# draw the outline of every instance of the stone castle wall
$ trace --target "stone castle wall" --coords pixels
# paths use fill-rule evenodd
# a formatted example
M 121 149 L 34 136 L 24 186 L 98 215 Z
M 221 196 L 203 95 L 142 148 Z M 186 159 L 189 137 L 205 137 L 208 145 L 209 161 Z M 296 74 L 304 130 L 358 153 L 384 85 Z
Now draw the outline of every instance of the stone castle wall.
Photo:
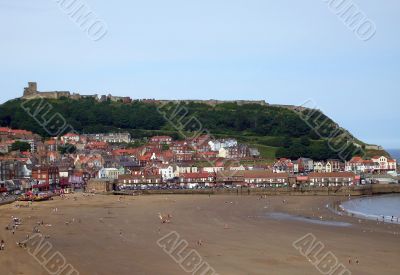
M 75 93 L 72 94 L 68 91 L 51 91 L 41 92 L 37 90 L 37 82 L 28 82 L 28 87 L 24 87 L 23 99 L 34 99 L 38 98 L 55 99 L 59 99 L 63 97 L 74 99 L 93 98 L 100 101 L 104 101 L 108 99 L 112 101 L 121 101 L 125 103 L 128 103 L 132 101 L 129 97 L 121 97 L 109 95 L 107 96 L 103 96 L 99 99 L 97 94 L 93 95 L 82 95 Z M 215 99 L 207 100 L 158 100 L 152 99 L 150 100 L 139 100 L 145 102 L 159 103 L 163 104 L 172 103 L 194 103 L 205 104 L 213 106 L 226 103 L 234 103 L 240 106 L 250 104 L 256 104 L 266 106 L 270 105 L 263 100 L 213 100 Z

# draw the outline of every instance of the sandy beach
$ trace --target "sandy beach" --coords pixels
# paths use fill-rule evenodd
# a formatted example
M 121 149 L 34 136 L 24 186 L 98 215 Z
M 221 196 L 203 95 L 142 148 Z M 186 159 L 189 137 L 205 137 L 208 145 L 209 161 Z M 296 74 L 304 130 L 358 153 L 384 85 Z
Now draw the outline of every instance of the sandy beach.
M 171 232 L 179 233 L 179 240 L 185 240 L 188 244 L 187 251 L 193 249 L 198 252 L 204 263 L 208 263 L 218 274 L 321 274 L 309 260 L 293 247 L 294 242 L 307 234 L 313 234 L 324 246 L 324 251 L 330 252 L 353 274 L 400 274 L 400 225 L 379 223 L 335 214 L 325 206 L 346 198 L 322 196 L 304 197 L 270 197 L 246 196 L 166 195 L 127 197 L 74 194 L 63 198 L 57 197 L 51 201 L 33 203 L 31 207 L 15 207 L 26 203 L 16 202 L 0 207 L 0 238 L 6 242 L 5 250 L 0 252 L 0 274 L 49 274 L 35 257 L 28 253 L 28 249 L 20 248 L 17 243 L 32 235 L 34 226 L 43 221 L 43 225 L 38 226 L 40 232 L 52 246 L 52 250 L 60 252 L 77 272 L 72 274 L 192 274 L 184 271 L 157 242 Z M 23 221 L 14 234 L 5 228 L 10 222 L 12 217 L 19 217 Z M 159 212 L 163 216 L 171 215 L 170 223 L 162 223 L 159 217 Z M 310 223 L 297 217 L 309 218 Z M 327 220 L 334 224 L 324 224 Z

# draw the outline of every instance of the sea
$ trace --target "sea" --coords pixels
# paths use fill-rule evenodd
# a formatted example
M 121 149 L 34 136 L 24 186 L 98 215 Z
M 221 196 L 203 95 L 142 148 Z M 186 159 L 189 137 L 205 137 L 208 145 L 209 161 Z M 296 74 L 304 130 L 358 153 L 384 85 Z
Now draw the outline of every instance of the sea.
M 353 199 L 347 200 L 349 201 L 342 202 L 341 207 L 343 210 L 357 217 L 374 220 L 384 221 L 390 223 L 396 223 L 400 224 L 400 194 L 391 194 L 389 195 L 383 195 Z

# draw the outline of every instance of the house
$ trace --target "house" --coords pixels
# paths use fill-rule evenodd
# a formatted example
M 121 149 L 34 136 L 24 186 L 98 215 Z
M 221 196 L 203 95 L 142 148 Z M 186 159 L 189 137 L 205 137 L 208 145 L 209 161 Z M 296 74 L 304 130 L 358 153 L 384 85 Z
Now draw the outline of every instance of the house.
M 314 161 L 312 159 L 308 158 L 300 158 L 297 160 L 299 168 L 299 173 L 307 173 L 313 171 L 314 167 Z
M 273 172 L 276 173 L 294 173 L 294 166 L 293 162 L 290 159 L 282 158 L 280 159 L 274 163 L 273 168 Z
M 356 184 L 358 184 L 360 180 L 360 177 L 351 172 L 333 172 L 329 173 L 323 172 L 313 172 L 308 175 L 308 180 L 309 180 L 308 184 L 311 186 L 316 186 L 320 187 L 327 186 L 348 186 Z
M 217 173 L 223 171 L 224 171 L 224 166 L 219 166 L 215 165 L 217 166 L 213 166 L 205 167 L 201 168 L 202 173 L 203 172 L 212 173 Z
M 189 188 L 194 188 L 200 186 L 206 187 L 211 186 L 213 186 L 215 181 L 215 174 L 213 173 L 202 172 L 200 173 L 184 173 L 180 175 L 180 177 L 179 181 L 181 186 L 185 186 Z
M 345 167 L 345 171 L 349 172 L 362 173 L 372 173 L 376 170 L 379 170 L 379 163 L 375 163 L 374 161 L 370 160 L 366 160 L 358 156 L 354 156 L 350 161 L 346 162 Z
M 24 177 L 23 167 L 23 163 L 20 161 L 16 159 L 12 158 L 0 158 L 0 180 L 4 181 L 9 180 L 16 179 Z
M 0 152 L 1 154 L 5 154 L 9 153 L 10 148 L 9 144 L 8 144 L 5 142 L 1 142 L 0 145 Z
M 397 167 L 397 165 L 396 160 L 387 158 L 388 157 L 382 156 L 375 156 L 370 159 L 375 163 L 378 163 L 379 165 L 379 172 L 385 172 L 392 171 L 396 171 Z
M 229 159 L 240 159 L 248 157 L 249 155 L 248 147 L 245 145 L 240 145 L 242 144 L 230 147 L 224 147 L 219 149 L 219 152 L 218 157 Z
M 350 161 L 346 162 L 345 167 L 345 171 L 352 171 L 358 173 L 384 173 L 392 171 L 396 171 L 397 165 L 396 160 L 388 158 L 384 156 L 375 156 L 368 160 L 361 158 L 363 157 L 355 156 Z
M 175 153 L 174 158 L 173 160 L 177 162 L 183 162 L 192 161 L 194 157 L 194 153 Z
M 162 183 L 162 178 L 158 175 L 120 175 L 118 179 L 118 183 L 119 187 L 121 190 L 126 189 L 129 187 L 131 187 L 139 189 L 146 189 L 147 187 L 151 187 L 160 186 Z
M 88 142 L 85 147 L 86 149 L 93 150 L 105 150 L 109 147 L 108 146 L 107 142 L 101 141 L 91 141 L 93 142 Z
M 199 172 L 198 167 L 189 165 L 185 165 L 184 163 L 180 164 L 175 165 L 174 170 L 174 175 L 175 177 L 179 177 L 181 174 L 188 173 L 197 173 Z
M 36 166 L 32 168 L 32 177 L 36 182 L 36 186 L 31 188 L 35 188 L 42 189 L 40 188 L 47 189 L 45 188 L 52 190 L 56 189 L 59 184 L 59 168 L 56 166 L 52 166 L 45 165 L 41 166 Z
M 259 158 L 261 154 L 260 153 L 258 148 L 248 148 L 249 153 L 248 151 L 248 153 L 250 157 L 255 158 Z
M 68 133 L 61 137 L 61 140 L 64 145 L 65 144 L 69 143 L 74 144 L 79 142 L 80 140 L 80 135 L 75 133 Z
M 154 136 L 150 138 L 150 143 L 161 144 L 167 145 L 171 144 L 173 139 L 171 138 L 173 137 L 167 136 Z
M 139 149 L 135 148 L 131 148 L 133 149 L 117 149 L 112 151 L 112 155 L 115 156 L 134 156 L 134 157 L 138 156 L 139 152 Z
M 59 149 L 58 148 L 57 140 L 53 139 L 51 139 L 44 142 L 45 147 L 47 150 L 48 151 L 55 152 Z
M 222 148 L 225 148 L 234 147 L 238 145 L 238 143 L 236 139 L 222 139 L 220 140 L 212 140 L 208 142 L 208 144 L 210 147 L 212 151 L 218 151 Z
M 93 134 L 89 134 L 85 135 L 87 138 L 93 141 L 111 143 L 127 143 L 131 142 L 131 136 L 130 134 L 126 132 L 121 132 L 123 133 L 105 133 Z
M 164 164 L 165 165 L 161 165 L 159 169 L 159 173 L 161 176 L 164 182 L 166 181 L 174 178 L 174 171 L 173 166 Z
M 103 168 L 99 170 L 98 174 L 98 178 L 101 179 L 106 179 L 117 180 L 120 173 L 119 169 L 115 168 Z
M 218 157 L 219 152 L 211 151 L 199 151 L 195 154 L 194 159 L 197 160 L 212 160 Z
M 190 139 L 191 148 L 192 147 L 196 149 L 196 151 L 201 152 L 210 151 L 211 149 L 211 148 L 208 143 L 211 139 L 209 135 L 202 135 L 192 139 Z
M 125 133 L 112 133 L 104 134 L 102 138 L 102 141 L 109 143 L 127 143 L 131 142 L 131 136 L 129 133 L 123 132 Z
M 327 173 L 344 171 L 345 169 L 345 165 L 341 161 L 332 159 L 330 160 L 325 161 L 327 162 L 321 161 L 314 162 L 314 172 L 321 173 Z
M 262 170 L 245 170 L 247 171 L 243 171 L 244 182 L 248 185 L 263 186 L 268 186 L 266 185 L 278 187 L 281 186 L 285 186 L 289 184 L 289 173 L 281 172 L 283 173 L 274 173 L 270 171 Z
M 233 166 L 229 167 L 229 170 L 234 171 L 243 171 L 247 169 L 242 165 L 238 165 L 240 166 Z
M 217 185 L 240 186 L 244 184 L 244 172 L 246 171 L 234 171 L 227 170 L 223 171 L 219 171 L 216 175 L 216 183 Z
M 325 163 L 322 161 L 316 161 L 315 163 L 314 161 L 314 166 L 313 171 L 317 173 L 320 173 L 325 172 Z
M 342 161 L 335 159 L 328 159 L 326 165 L 326 169 L 325 167 L 326 172 L 337 172 L 344 171 L 345 167 L 345 165 Z

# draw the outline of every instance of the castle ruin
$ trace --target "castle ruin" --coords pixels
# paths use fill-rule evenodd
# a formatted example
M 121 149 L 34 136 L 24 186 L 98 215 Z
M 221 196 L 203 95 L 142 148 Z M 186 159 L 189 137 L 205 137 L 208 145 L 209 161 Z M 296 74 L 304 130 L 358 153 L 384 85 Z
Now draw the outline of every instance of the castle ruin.
M 74 99 L 92 98 L 97 101 L 101 102 L 109 100 L 115 102 L 131 103 L 132 99 L 129 97 L 123 97 L 108 95 L 104 95 L 99 97 L 97 94 L 93 95 L 81 95 L 77 93 L 72 93 L 68 91 L 43 91 L 45 92 L 38 91 L 36 82 L 28 82 L 28 87 L 24 88 L 22 99 L 34 99 L 38 98 L 55 99 L 65 98 Z M 158 104 L 175 103 L 195 103 L 204 104 L 212 106 L 216 106 L 220 104 L 229 103 L 234 103 L 240 106 L 250 104 L 256 104 L 264 106 L 268 106 L 269 104 L 263 100 L 213 100 L 215 99 L 207 100 L 171 100 L 141 99 L 143 100 L 137 99 L 138 101 Z
M 28 82 L 28 87 L 25 87 L 24 90 L 23 94 L 22 99 L 33 99 L 40 98 L 55 99 L 59 99 L 63 97 L 74 99 L 88 98 L 91 97 L 96 99 L 98 98 L 97 94 L 95 95 L 84 96 L 79 94 L 74 93 L 72 94 L 68 91 L 47 91 L 41 92 L 37 90 L 37 83 L 35 82 Z

